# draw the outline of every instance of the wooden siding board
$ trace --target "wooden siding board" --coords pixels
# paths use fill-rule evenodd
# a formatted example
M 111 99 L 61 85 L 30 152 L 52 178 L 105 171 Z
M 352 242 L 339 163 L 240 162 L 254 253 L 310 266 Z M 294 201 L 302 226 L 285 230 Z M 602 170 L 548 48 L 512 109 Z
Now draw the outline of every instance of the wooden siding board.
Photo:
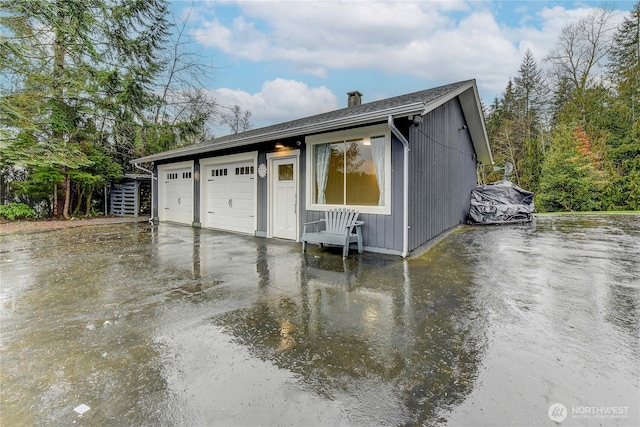
M 299 187 L 298 185 L 299 197 L 298 196 L 300 212 L 299 219 L 299 231 L 300 237 L 303 231 L 303 224 L 308 221 L 307 217 L 308 218 L 306 206 L 306 178 L 307 174 L 306 155 L 306 145 L 303 144 L 300 149 L 299 164 Z
M 378 231 L 380 235 L 381 235 L 386 246 L 393 249 L 397 249 L 394 244 L 394 228 L 393 224 L 394 224 L 393 218 L 400 214 L 396 213 L 397 209 L 392 205 L 392 213 L 393 217 L 392 216 L 386 217 L 384 223 L 384 228 Z
M 158 183 L 159 171 L 158 166 L 156 163 L 153 167 L 153 176 L 151 185 L 152 189 L 152 196 L 151 194 L 152 204 L 151 209 L 152 221 L 157 223 L 159 220 L 158 206 L 159 200 L 159 187 Z
M 371 246 L 376 246 L 375 241 L 376 243 L 376 231 L 377 223 L 376 225 L 377 215 L 365 214 L 360 214 L 360 219 L 364 221 L 364 226 L 366 226 L 366 230 L 363 236 L 363 243 L 366 241 Z M 366 240 L 364 238 L 366 235 Z
M 256 169 L 255 178 L 257 180 L 256 187 L 256 204 L 257 202 L 256 210 L 257 220 L 256 222 L 257 232 L 261 232 L 266 233 L 268 228 L 267 224 L 268 218 L 268 175 L 262 178 L 258 175 Z M 263 164 L 267 164 L 266 157 L 266 152 L 262 151 L 259 151 L 257 159 L 257 165 Z
M 381 232 L 374 233 L 376 237 L 375 242 L 375 247 L 386 247 L 387 245 L 386 233 L 384 232 L 387 228 L 386 219 L 387 221 L 387 216 L 378 215 L 377 218 L 376 230 L 380 230 Z
M 402 250 L 403 244 L 403 188 L 404 152 L 402 143 L 394 136 L 392 136 L 392 169 L 393 173 L 392 178 L 392 212 L 391 223 L 387 226 L 393 230 L 388 243 L 388 247 L 395 250 Z
M 379 233 L 378 230 L 383 230 L 384 224 L 383 218 L 378 215 L 366 215 L 369 219 L 370 225 L 370 229 L 369 233 L 370 237 L 369 241 L 371 246 L 380 247 L 384 247 L 384 233 Z
M 201 226 L 201 222 L 200 213 L 201 202 L 200 193 L 201 179 L 193 179 L 193 194 L 192 198 L 193 202 L 193 225 Z M 199 159 L 194 161 L 193 169 L 194 177 L 196 173 L 199 177 L 201 175 L 201 171 Z
M 473 148 L 468 132 L 459 129 L 466 123 L 459 103 L 456 98 L 426 115 L 422 124 L 417 128 L 411 127 L 409 131 L 412 143 L 410 162 L 411 173 L 413 177 L 410 188 L 410 250 L 414 249 L 452 227 L 465 221 L 468 211 L 470 190 L 476 185 L 476 169 Z

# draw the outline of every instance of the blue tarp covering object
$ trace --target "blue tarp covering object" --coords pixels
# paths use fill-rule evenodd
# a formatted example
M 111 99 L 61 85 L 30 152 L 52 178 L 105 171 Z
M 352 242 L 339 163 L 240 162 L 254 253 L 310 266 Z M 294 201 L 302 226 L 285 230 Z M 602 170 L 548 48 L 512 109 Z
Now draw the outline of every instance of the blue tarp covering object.
M 470 219 L 470 223 L 483 224 L 497 224 L 527 222 L 531 222 L 535 211 L 534 200 L 534 193 L 520 188 L 510 181 L 502 180 L 494 183 L 477 186 L 471 193 Z

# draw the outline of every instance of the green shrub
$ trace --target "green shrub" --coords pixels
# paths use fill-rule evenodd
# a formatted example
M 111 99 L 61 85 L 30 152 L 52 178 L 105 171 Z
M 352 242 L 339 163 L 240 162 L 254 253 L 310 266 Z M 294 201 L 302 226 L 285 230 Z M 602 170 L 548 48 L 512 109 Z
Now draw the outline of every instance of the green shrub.
M 33 218 L 35 217 L 35 213 L 34 209 L 27 205 L 23 203 L 11 203 L 9 204 L 0 206 L 0 218 L 10 220 L 22 219 Z

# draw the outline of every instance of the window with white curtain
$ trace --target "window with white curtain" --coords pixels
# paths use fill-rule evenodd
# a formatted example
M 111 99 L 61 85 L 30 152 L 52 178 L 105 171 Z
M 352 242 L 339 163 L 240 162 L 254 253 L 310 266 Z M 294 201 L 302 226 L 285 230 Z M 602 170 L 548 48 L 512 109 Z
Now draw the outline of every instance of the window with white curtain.
M 390 134 L 387 126 L 380 125 L 307 137 L 307 205 L 310 210 L 325 210 L 337 207 L 351 207 L 363 213 L 391 214 L 389 193 L 390 183 Z

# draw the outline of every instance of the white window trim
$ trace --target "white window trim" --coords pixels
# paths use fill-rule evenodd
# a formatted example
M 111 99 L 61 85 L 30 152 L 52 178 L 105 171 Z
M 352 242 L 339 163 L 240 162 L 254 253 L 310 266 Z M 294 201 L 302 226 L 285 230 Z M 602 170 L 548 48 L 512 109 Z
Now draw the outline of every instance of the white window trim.
M 360 213 L 369 214 L 391 215 L 391 190 L 392 186 L 391 177 L 391 137 L 389 127 L 385 124 L 369 126 L 346 130 L 308 136 L 305 138 L 306 146 L 306 209 L 313 211 L 326 211 L 336 208 L 349 208 L 358 210 Z M 369 137 L 379 135 L 385 135 L 385 197 L 384 206 L 347 205 L 345 204 L 318 204 L 313 202 L 314 184 L 314 173 L 313 154 L 315 145 L 330 142 L 344 141 Z

